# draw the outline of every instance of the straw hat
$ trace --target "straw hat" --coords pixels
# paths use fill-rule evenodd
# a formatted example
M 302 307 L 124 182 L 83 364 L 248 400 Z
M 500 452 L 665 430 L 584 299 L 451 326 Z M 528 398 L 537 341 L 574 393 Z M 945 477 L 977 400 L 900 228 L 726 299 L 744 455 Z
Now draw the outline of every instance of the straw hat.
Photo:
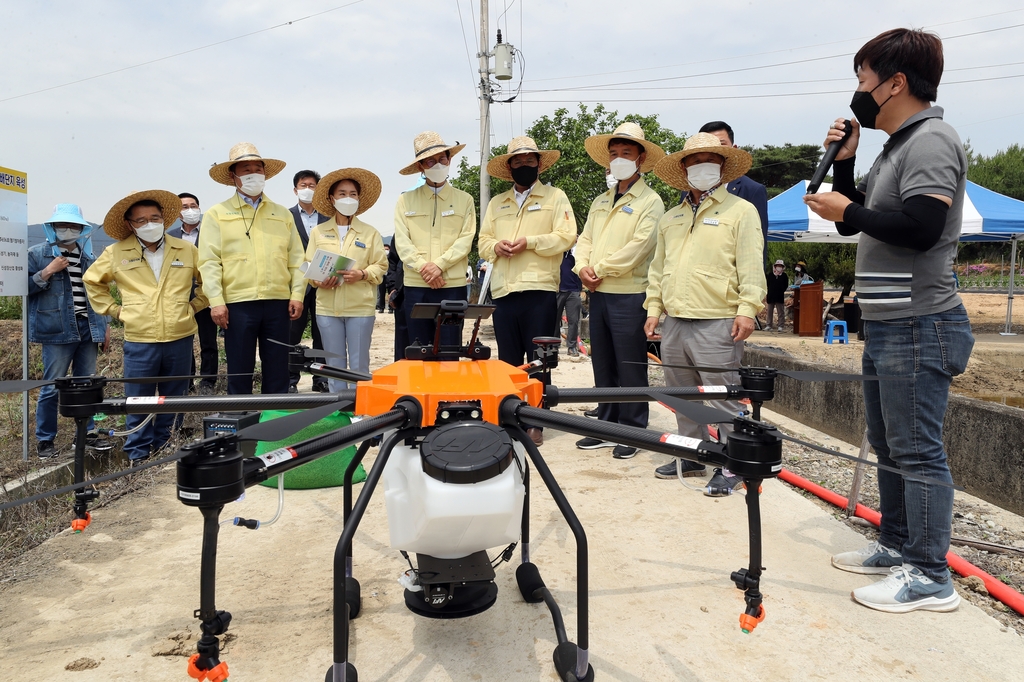
M 382 186 L 379 177 L 370 171 L 359 168 L 344 168 L 327 173 L 318 183 L 312 201 L 314 208 L 323 216 L 334 217 L 336 210 L 329 196 L 331 187 L 341 180 L 347 179 L 355 181 L 359 187 L 359 205 L 355 215 L 359 215 L 373 206 L 379 198 Z
M 722 170 L 721 184 L 725 184 L 742 176 L 749 170 L 752 164 L 752 156 L 744 150 L 722 144 L 720 139 L 711 133 L 697 133 L 686 140 L 683 150 L 669 155 L 662 159 L 654 169 L 654 173 L 672 187 L 686 191 L 690 190 L 685 169 L 681 163 L 687 156 L 704 152 L 710 152 L 722 156 L 725 160 Z
M 243 142 L 233 146 L 229 152 L 229 160 L 222 163 L 214 164 L 210 169 L 209 174 L 212 179 L 221 184 L 235 186 L 229 171 L 230 166 L 239 162 L 253 160 L 264 162 L 266 180 L 272 178 L 284 169 L 287 164 L 283 161 L 272 159 L 266 159 L 261 156 L 253 143 Z
M 460 144 L 456 141 L 456 145 L 447 145 L 438 133 L 431 131 L 425 131 L 417 135 L 414 140 L 414 150 L 415 160 L 398 172 L 403 175 L 412 175 L 420 172 L 418 164 L 422 160 L 447 150 L 453 156 L 462 150 L 467 144 Z
M 584 143 L 585 148 L 591 158 L 600 165 L 607 169 L 610 162 L 608 147 L 611 140 L 617 138 L 626 139 L 640 144 L 647 153 L 647 157 L 640 171 L 645 173 L 650 172 L 665 155 L 664 150 L 659 146 L 645 139 L 644 132 L 640 126 L 632 122 L 624 122 L 617 127 L 613 133 L 592 136 L 586 139 Z
M 487 164 L 487 173 L 494 177 L 509 181 L 513 180 L 508 163 L 512 156 L 526 154 L 539 154 L 540 158 L 538 173 L 542 173 L 553 165 L 560 157 L 560 150 L 540 150 L 532 138 L 525 136 L 520 136 L 512 139 L 508 145 L 508 153 L 494 157 Z
M 103 222 L 103 229 L 112 238 L 119 241 L 133 234 L 125 219 L 125 213 L 136 203 L 143 200 L 149 200 L 156 201 L 161 207 L 165 231 L 179 218 L 181 210 L 181 200 L 172 192 L 161 190 L 146 190 L 132 193 L 115 204 L 107 213 Z

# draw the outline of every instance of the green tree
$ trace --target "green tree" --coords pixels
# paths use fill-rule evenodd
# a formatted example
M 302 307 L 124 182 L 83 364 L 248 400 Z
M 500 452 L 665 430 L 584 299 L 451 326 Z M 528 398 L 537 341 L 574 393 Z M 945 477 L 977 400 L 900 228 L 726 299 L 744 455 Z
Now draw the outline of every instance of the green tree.
M 791 278 L 793 266 L 800 260 L 806 263 L 808 273 L 817 280 L 824 280 L 827 284 L 842 288 L 842 296 L 848 295 L 854 284 L 856 244 L 829 244 L 798 242 L 770 242 L 768 246 L 768 263 L 773 263 L 778 259 L 784 260 Z
M 969 140 L 964 146 L 968 162 L 967 178 L 986 188 L 1020 200 L 1024 200 L 1024 148 L 1017 144 L 1010 145 L 1006 150 L 1000 151 L 989 158 L 973 151 Z
M 753 155 L 753 164 L 746 176 L 766 186 L 769 200 L 801 181 L 810 179 L 819 162 L 822 152 L 820 145 L 805 144 L 795 145 L 788 143 L 781 146 L 767 145 L 760 147 L 742 147 Z
M 576 218 L 578 231 L 582 231 L 593 199 L 606 190 L 604 170 L 589 157 L 584 146 L 585 139 L 593 135 L 611 132 L 624 121 L 633 121 L 642 127 L 646 137 L 669 152 L 681 149 L 685 139 L 659 123 L 657 115 L 645 116 L 630 114 L 622 116 L 598 103 L 592 110 L 580 103 L 574 115 L 566 108 L 558 108 L 551 117 L 546 115 L 536 120 L 525 132 L 541 149 L 556 149 L 562 152 L 559 161 L 542 175 L 541 180 L 563 190 L 569 199 Z M 470 164 L 464 157 L 451 184 L 473 195 L 479 213 L 479 166 Z M 679 191 L 670 187 L 650 172 L 644 179 L 662 198 L 669 207 L 679 202 Z M 511 188 L 511 182 L 491 178 L 491 197 Z M 490 158 L 503 154 L 508 150 L 506 144 L 492 148 Z

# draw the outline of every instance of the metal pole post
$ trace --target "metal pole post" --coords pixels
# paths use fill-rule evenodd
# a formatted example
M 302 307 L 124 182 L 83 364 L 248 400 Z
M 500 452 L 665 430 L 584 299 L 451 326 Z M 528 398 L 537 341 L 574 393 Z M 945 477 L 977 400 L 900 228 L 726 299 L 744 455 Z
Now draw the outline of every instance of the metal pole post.
M 1014 293 L 1014 280 L 1016 265 L 1017 235 L 1014 235 L 1011 240 L 1010 275 L 1009 281 L 1007 309 L 1005 325 L 1005 330 L 999 335 L 1008 336 L 1016 335 L 1011 331 L 1012 321 L 1012 308 Z
M 23 380 L 28 380 L 28 354 L 29 350 L 28 337 L 27 306 L 28 300 L 27 296 L 21 296 L 22 320 L 22 360 Z M 22 423 L 23 461 L 28 461 L 29 455 L 29 439 L 28 435 L 29 421 L 29 394 L 27 391 L 22 393 Z
M 477 218 L 482 219 L 490 199 L 490 177 L 486 170 L 490 149 L 489 122 L 489 107 L 491 98 L 490 93 L 489 69 L 488 0 L 480 0 L 480 67 L 480 186 L 479 191 L 480 199 L 479 206 L 480 214 Z

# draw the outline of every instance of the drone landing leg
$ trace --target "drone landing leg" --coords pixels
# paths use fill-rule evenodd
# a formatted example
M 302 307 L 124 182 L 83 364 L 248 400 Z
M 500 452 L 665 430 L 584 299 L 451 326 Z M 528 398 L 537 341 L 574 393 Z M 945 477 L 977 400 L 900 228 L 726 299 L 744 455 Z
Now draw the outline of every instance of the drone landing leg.
M 219 660 L 220 653 L 218 636 L 226 632 L 231 621 L 231 614 L 225 611 L 217 611 L 215 605 L 216 568 L 217 543 L 219 531 L 219 516 L 224 506 L 199 507 L 204 519 L 201 565 L 200 608 L 193 614 L 202 621 L 200 627 L 203 634 L 197 645 L 198 653 L 189 658 L 188 671 L 189 676 L 201 681 L 222 682 L 228 679 L 228 671 L 227 664 Z
M 351 502 L 351 476 L 368 448 L 368 441 L 364 441 L 346 470 L 345 485 L 346 498 L 344 527 L 334 555 L 334 601 L 333 605 L 334 657 L 333 665 L 326 671 L 325 682 L 358 682 L 356 667 L 348 661 L 349 635 L 349 620 L 359 614 L 360 604 L 358 583 L 351 576 L 352 541 L 356 530 L 366 510 L 370 498 L 381 477 L 384 468 L 395 445 L 406 437 L 399 431 L 385 442 L 370 470 L 354 507 L 349 513 L 348 506 Z M 350 582 L 355 584 L 354 590 L 349 589 Z
M 94 489 L 82 489 L 75 491 L 73 508 L 74 516 L 71 527 L 75 533 L 81 533 L 91 522 L 91 514 L 87 512 L 89 502 L 96 500 L 99 496 L 99 492 Z M 85 458 L 88 417 L 75 417 L 76 427 L 74 462 L 74 483 L 80 483 L 85 480 Z
M 588 609 L 589 576 L 587 539 L 583 528 L 537 447 L 521 428 L 513 425 L 507 429 L 524 447 L 552 497 L 573 533 L 577 544 L 577 629 L 578 645 L 569 641 L 559 607 L 543 581 L 535 564 L 523 563 L 516 571 L 517 582 L 525 601 L 534 603 L 544 601 L 551 612 L 558 644 L 553 653 L 554 663 L 559 679 L 591 682 L 594 678 L 594 670 L 589 663 Z M 524 503 L 523 542 L 527 546 L 527 524 L 526 513 L 528 508 Z
M 762 603 L 763 597 L 759 590 L 759 582 L 761 574 L 764 569 L 761 565 L 762 558 L 761 526 L 759 501 L 762 479 L 744 479 L 748 517 L 750 556 L 749 567 L 732 573 L 731 578 L 738 589 L 743 590 L 746 608 L 740 619 L 741 630 L 749 635 L 766 616 Z

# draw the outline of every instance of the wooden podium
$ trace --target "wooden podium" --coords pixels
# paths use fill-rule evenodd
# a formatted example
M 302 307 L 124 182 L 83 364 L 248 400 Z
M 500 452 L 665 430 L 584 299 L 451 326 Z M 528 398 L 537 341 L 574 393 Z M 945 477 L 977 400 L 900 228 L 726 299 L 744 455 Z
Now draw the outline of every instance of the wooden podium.
M 823 333 L 822 322 L 823 298 L 823 281 L 801 285 L 793 290 L 793 300 L 792 313 L 794 334 L 801 336 L 814 336 L 821 337 Z

